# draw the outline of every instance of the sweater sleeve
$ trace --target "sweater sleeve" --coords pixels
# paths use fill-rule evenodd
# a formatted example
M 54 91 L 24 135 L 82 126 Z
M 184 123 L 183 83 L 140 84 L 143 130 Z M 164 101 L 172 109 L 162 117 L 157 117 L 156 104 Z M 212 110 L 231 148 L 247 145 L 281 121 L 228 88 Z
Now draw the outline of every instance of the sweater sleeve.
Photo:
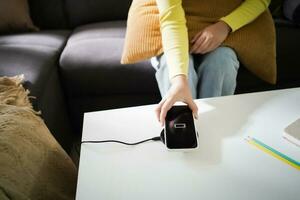
M 175 76 L 181 74 L 188 75 L 188 62 L 189 57 L 188 50 L 188 34 L 186 24 L 185 14 L 182 5 L 182 0 L 156 0 L 159 11 L 160 17 L 160 24 L 162 36 L 162 40 L 163 48 L 167 63 L 169 71 L 169 78 L 171 79 Z
M 245 0 L 241 5 L 228 15 L 220 19 L 225 22 L 231 27 L 232 31 L 233 32 L 244 26 L 248 24 L 254 20 L 267 9 L 271 1 L 272 0 Z

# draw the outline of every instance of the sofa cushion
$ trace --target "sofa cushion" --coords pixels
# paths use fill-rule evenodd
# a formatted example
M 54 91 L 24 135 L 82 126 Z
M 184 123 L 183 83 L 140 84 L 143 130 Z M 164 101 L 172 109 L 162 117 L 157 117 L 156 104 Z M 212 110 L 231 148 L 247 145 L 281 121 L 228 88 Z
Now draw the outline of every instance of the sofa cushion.
M 44 48 L 45 51 L 52 52 L 56 52 L 61 50 L 64 46 L 70 33 L 69 31 L 42 31 L 40 32 L 32 33 L 16 34 L 6 35 L 0 36 L 0 47 L 8 47 L 15 48 L 22 47 L 30 49 L 33 48 Z
M 32 100 L 35 110 L 42 110 L 42 116 L 51 132 L 52 132 L 61 145 L 68 151 L 71 147 L 70 124 L 68 124 L 68 118 L 64 101 L 64 97 L 61 88 L 60 80 L 58 76 L 58 61 L 59 57 L 68 37 L 69 32 L 65 31 L 43 31 L 45 32 L 12 35 L 0 37 L 0 76 L 13 76 L 19 74 L 24 74 L 26 78 L 24 85 L 32 93 L 29 95 L 37 97 Z
M 65 1 L 63 0 L 28 0 L 30 8 L 30 11 L 32 19 L 37 26 L 42 29 L 64 29 L 68 27 L 67 21 L 67 17 L 65 11 Z
M 150 61 L 146 61 L 135 64 L 125 65 L 121 65 L 120 62 L 124 39 L 126 23 L 125 21 L 115 21 L 113 22 L 97 23 L 80 27 L 75 30 L 68 41 L 67 45 L 63 52 L 60 60 L 60 64 L 64 81 L 67 85 L 66 87 L 72 96 L 81 96 L 123 94 L 152 94 L 158 91 L 154 75 L 155 71 L 151 66 Z
M 60 53 L 63 47 L 66 42 L 67 37 L 69 33 L 64 31 L 60 31 L 56 32 L 52 31 L 44 32 L 21 34 L 9 35 L 0 37 L 0 75 L 12 76 L 16 74 L 24 74 L 27 79 L 27 84 L 33 95 L 38 96 L 43 92 L 45 81 L 49 75 L 52 70 L 55 70 L 56 65 Z M 35 85 L 35 87 L 31 88 L 30 85 Z
M 33 24 L 33 23 L 30 17 L 29 8 L 27 0 L 1 0 L 0 3 L 0 34 L 14 32 L 18 32 L 33 31 L 38 30 Z
M 70 23 L 71 27 L 75 27 L 89 23 L 101 22 L 105 21 L 116 20 L 122 20 L 126 19 L 129 8 L 132 0 L 88 0 L 90 1 L 82 0 L 66 0 L 66 9 Z
M 300 25 L 300 0 L 285 0 L 283 6 L 283 10 L 286 17 L 296 23 Z
M 299 50 L 300 44 L 300 27 L 294 24 L 290 23 L 285 20 L 275 20 L 276 25 L 277 45 L 277 53 L 278 75 L 278 84 L 282 84 L 290 82 L 298 82 L 299 84 L 300 78 L 299 80 L 300 68 Z
M 283 11 L 282 6 L 283 8 L 283 1 L 285 0 L 273 0 L 270 2 L 269 9 L 272 14 L 272 16 L 275 18 L 284 16 L 283 15 Z

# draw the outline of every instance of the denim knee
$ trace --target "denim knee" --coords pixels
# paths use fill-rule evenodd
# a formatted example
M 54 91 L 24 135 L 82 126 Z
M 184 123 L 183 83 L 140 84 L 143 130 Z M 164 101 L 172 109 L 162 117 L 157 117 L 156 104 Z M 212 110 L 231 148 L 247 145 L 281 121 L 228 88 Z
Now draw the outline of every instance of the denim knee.
M 215 76 L 220 75 L 236 75 L 237 72 L 239 67 L 239 62 L 236 54 L 231 48 L 227 47 L 219 47 L 213 51 L 203 56 L 203 59 L 201 64 L 199 68 L 198 67 L 198 72 L 205 71 L 205 74 L 210 73 L 214 74 Z
M 239 66 L 239 62 L 235 53 L 231 48 L 227 47 L 219 47 L 213 51 L 203 56 L 202 61 L 200 65 L 197 70 L 199 78 L 199 93 L 198 98 L 209 97 L 222 96 L 226 95 L 230 95 L 234 93 L 236 85 L 236 79 Z

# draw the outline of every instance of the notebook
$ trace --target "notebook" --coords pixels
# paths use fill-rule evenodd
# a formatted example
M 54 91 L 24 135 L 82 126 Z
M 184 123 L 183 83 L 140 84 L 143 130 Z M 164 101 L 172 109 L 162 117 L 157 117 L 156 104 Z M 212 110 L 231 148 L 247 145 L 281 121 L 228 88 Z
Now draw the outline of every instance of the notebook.
M 287 140 L 296 145 L 300 147 L 300 119 L 299 119 L 295 121 L 288 126 L 284 129 L 283 137 Z

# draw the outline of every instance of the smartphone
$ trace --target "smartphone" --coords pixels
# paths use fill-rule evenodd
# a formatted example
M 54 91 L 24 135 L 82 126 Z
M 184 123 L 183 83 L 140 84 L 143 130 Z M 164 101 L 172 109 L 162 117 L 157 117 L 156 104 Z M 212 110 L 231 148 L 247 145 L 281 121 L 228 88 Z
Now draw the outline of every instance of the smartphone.
M 170 150 L 187 150 L 194 149 L 198 148 L 198 134 L 196 130 L 195 125 L 194 118 L 192 112 L 189 108 L 188 106 L 182 105 L 176 105 L 171 108 L 168 112 L 165 120 L 165 124 L 164 135 L 166 147 Z

